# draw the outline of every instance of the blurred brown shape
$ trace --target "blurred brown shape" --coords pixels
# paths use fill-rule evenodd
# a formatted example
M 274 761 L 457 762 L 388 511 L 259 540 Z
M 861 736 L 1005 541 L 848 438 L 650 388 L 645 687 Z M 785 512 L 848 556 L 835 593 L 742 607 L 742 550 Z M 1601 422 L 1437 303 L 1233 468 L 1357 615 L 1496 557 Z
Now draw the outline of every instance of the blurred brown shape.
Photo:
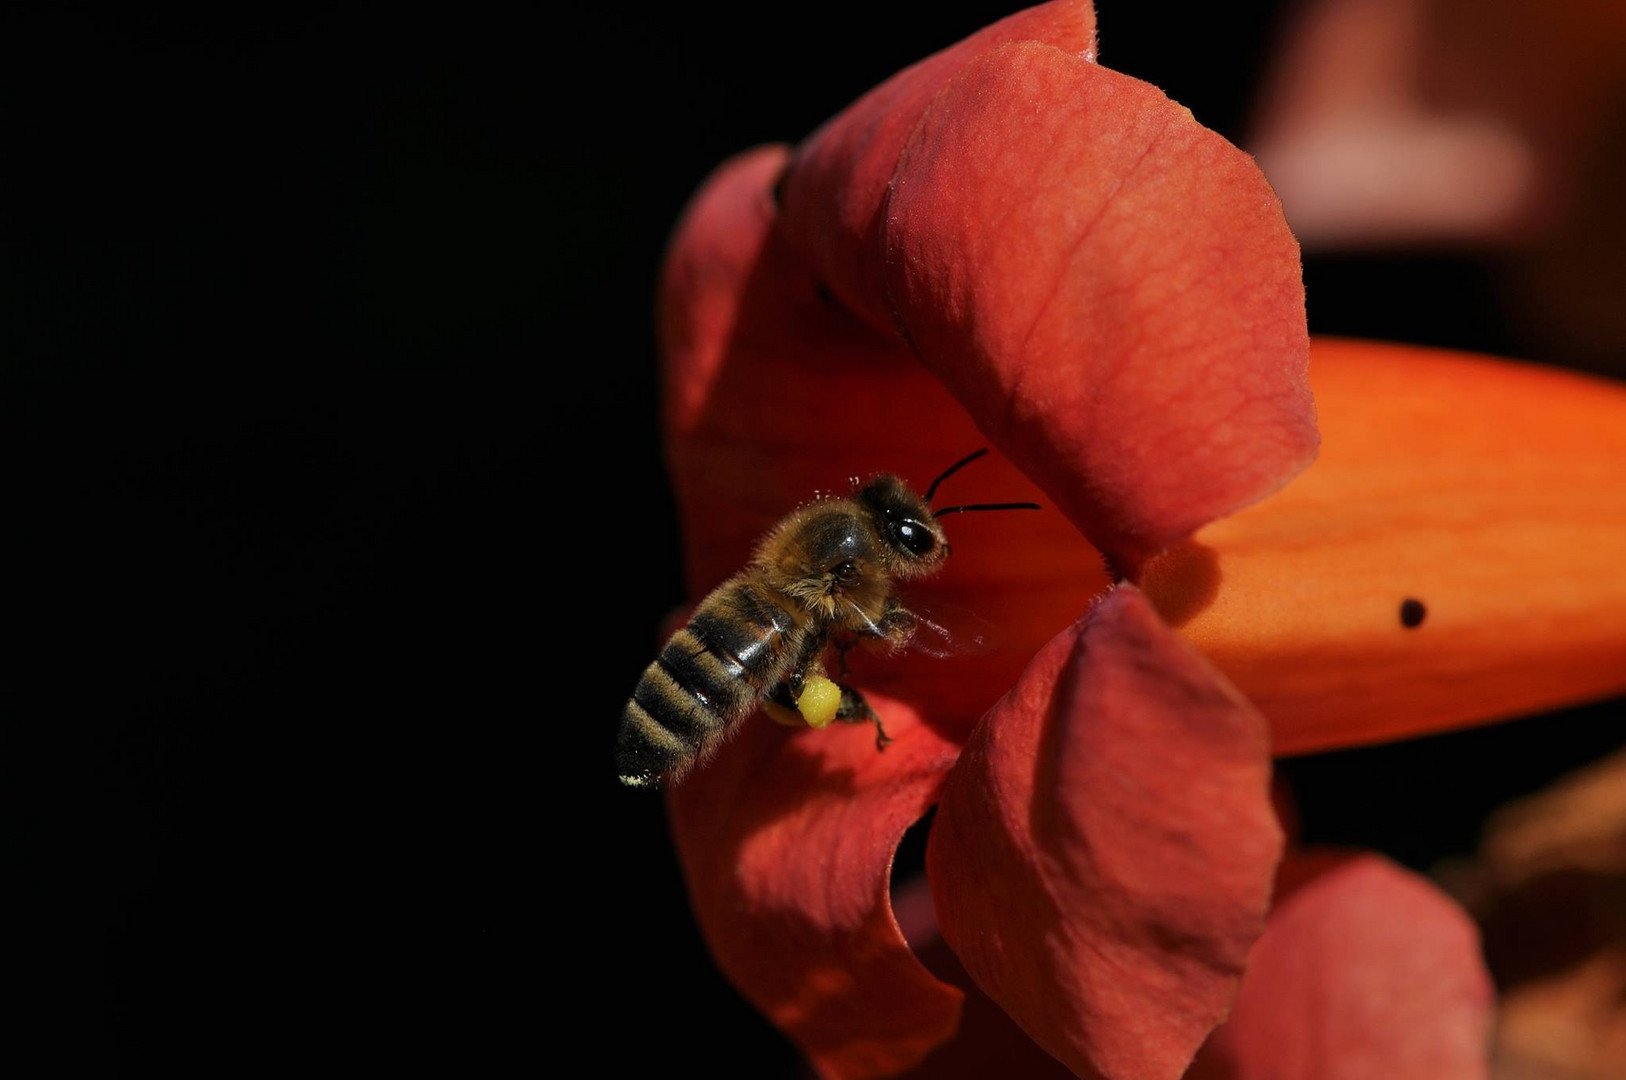
M 1617 945 L 1562 974 L 1524 984 L 1507 995 L 1498 1021 L 1496 1080 L 1543 1077 L 1553 1080 L 1599 1080 L 1626 1076 L 1626 950 Z
M 1475 864 L 1451 869 L 1448 882 L 1481 918 L 1488 963 L 1502 990 L 1496 1049 L 1496 1080 L 1615 1080 L 1626 1077 L 1626 749 L 1506 808 L 1491 819 Z
M 1626 876 L 1626 750 L 1575 773 L 1549 789 L 1500 810 L 1488 824 L 1481 852 L 1488 867 L 1506 887 L 1514 887 L 1546 872 L 1578 869 L 1605 875 Z

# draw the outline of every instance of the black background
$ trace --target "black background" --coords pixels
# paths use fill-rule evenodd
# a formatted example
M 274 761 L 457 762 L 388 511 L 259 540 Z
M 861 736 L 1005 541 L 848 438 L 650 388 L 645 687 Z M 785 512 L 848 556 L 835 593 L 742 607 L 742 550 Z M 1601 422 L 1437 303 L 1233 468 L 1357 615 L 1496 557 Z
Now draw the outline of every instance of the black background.
M 205 15 L 10 14 L 5 30 L 4 372 L 18 679 L 7 739 L 20 774 L 12 814 L 16 884 L 42 904 L 17 941 L 47 957 L 25 994 L 59 1064 L 89 1075 L 235 1071 L 255 1063 L 440 1064 L 480 1073 L 514 1057 L 539 1067 L 565 1048 L 629 1070 L 667 1062 L 728 1075 L 791 1073 L 795 1057 L 714 972 L 688 915 L 659 800 L 619 790 L 608 764 L 617 712 L 680 593 L 673 510 L 659 456 L 651 302 L 662 245 L 685 200 L 713 165 L 754 143 L 797 139 L 881 77 L 1009 11 L 1007 4 L 879 5 L 869 1 L 740 14 L 685 4 L 638 16 L 616 7 L 552 17 L 413 16 L 385 7 L 338 15 L 287 8 Z M 1469 847 L 1486 809 L 1619 740 L 1596 711 L 1296 763 L 1308 835 L 1382 847 L 1416 867 Z M 1530 355 L 1499 317 L 1490 264 L 1461 255 L 1309 259 L 1312 329 Z M 1152 4 L 1102 3 L 1102 62 L 1156 83 L 1236 140 L 1276 23 L 1276 4 L 1231 4 L 1171 21 Z

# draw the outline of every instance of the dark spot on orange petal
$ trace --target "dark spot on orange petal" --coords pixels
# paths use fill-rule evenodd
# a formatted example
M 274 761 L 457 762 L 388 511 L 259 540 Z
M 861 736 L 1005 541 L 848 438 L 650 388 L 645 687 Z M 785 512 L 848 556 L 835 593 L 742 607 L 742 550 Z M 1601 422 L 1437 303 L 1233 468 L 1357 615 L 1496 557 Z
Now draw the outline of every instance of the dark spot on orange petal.
M 1423 602 L 1417 599 L 1408 597 L 1403 600 L 1399 610 L 1401 623 L 1404 628 L 1413 629 L 1421 625 L 1426 618 L 1427 610 Z
M 829 289 L 822 281 L 815 282 L 815 291 L 816 295 L 821 302 L 828 305 L 834 305 L 838 302 Z
M 1618 557 L 1626 548 L 1626 486 L 1619 483 L 1619 463 L 1626 459 L 1626 386 L 1533 365 L 1420 348 L 1325 340 L 1314 345 L 1314 384 L 1329 455 L 1279 494 L 1197 535 L 1219 553 L 1225 579 L 1221 597 L 1181 629 L 1271 721 L 1277 755 L 1292 755 L 1402 738 L 1532 713 L 1626 693 L 1626 580 Z M 1402 599 L 1427 602 L 1426 634 L 1396 624 Z M 1441 528 L 1440 478 L 1453 477 L 1449 528 Z M 1540 564 L 1541 574 L 1510 574 L 1509 567 Z

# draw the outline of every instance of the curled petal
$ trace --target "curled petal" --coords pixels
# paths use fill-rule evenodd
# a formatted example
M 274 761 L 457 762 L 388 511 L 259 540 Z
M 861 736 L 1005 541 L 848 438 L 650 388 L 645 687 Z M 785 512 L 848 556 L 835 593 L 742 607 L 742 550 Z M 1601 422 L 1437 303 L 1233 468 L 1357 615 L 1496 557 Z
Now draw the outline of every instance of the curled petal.
M 1206 523 L 1275 491 L 1313 459 L 1317 442 L 1314 408 L 1305 377 L 1308 347 L 1298 249 L 1272 191 L 1250 157 L 1202 126 L 1156 88 L 1047 45 L 1026 43 L 995 48 L 970 62 L 937 96 L 911 135 L 893 179 L 885 229 L 889 296 L 898 324 L 923 360 L 970 412 L 980 429 L 1053 498 L 1092 542 L 1131 575 L 1146 558 Z
M 1280 898 L 1249 960 L 1248 970 L 1230 1017 L 1204 1048 L 1191 1080 L 1460 1080 L 1485 1077 L 1493 995 L 1480 955 L 1478 933 L 1464 911 L 1426 881 L 1377 856 L 1320 853 L 1293 857 L 1284 865 Z
M 800 146 L 782 188 L 787 233 L 813 261 L 827 286 L 874 328 L 891 335 L 894 330 L 893 315 L 886 309 L 881 236 L 884 198 L 905 142 L 934 95 L 972 58 L 1001 44 L 1027 40 L 1045 42 L 1075 53 L 1094 54 L 1095 16 L 1090 0 L 1055 0 L 1014 14 L 909 67 L 870 91 L 818 130 Z
M 956 1030 L 962 994 L 932 977 L 911 951 L 894 920 L 889 897 L 890 866 L 900 837 L 934 802 L 959 748 L 924 725 L 897 701 L 871 697 L 895 741 L 879 753 L 872 726 L 839 726 L 794 734 L 754 716 L 731 746 L 676 787 L 670 796 L 672 826 L 695 914 L 720 968 L 752 1003 L 797 1042 L 823 1077 L 863 1077 L 889 1075 L 914 1064 Z
M 1278 753 L 1296 753 L 1383 740 L 1535 712 L 1626 690 L 1626 391 L 1620 384 L 1523 364 L 1421 348 L 1317 339 L 1311 370 L 1325 438 L 1319 461 L 1283 493 L 1211 526 L 1149 566 L 1143 584 L 1161 612 L 1225 672 L 1270 721 Z
M 973 978 L 1043 1047 L 1083 1077 L 1177 1078 L 1230 1004 L 1250 948 L 1262 928 L 1282 839 L 1271 807 L 1268 740 L 1263 721 L 1207 663 L 1165 626 L 1135 587 L 1121 586 L 1104 596 L 1084 619 L 1052 641 L 974 733 L 945 788 L 929 843 L 927 863 L 941 931 Z

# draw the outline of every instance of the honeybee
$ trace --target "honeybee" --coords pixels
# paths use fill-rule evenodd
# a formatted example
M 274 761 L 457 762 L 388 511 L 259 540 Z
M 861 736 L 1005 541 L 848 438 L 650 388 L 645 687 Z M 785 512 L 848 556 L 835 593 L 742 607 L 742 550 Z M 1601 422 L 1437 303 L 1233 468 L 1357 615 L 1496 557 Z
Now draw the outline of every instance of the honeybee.
M 616 760 L 620 782 L 637 788 L 679 778 L 704 759 L 765 699 L 793 709 L 809 681 L 826 678 L 822 655 L 833 642 L 842 651 L 864 641 L 897 651 L 912 640 L 921 621 L 894 596 L 893 583 L 922 578 L 940 569 L 951 551 L 940 519 L 960 512 L 1040 508 L 1034 503 L 971 504 L 932 511 L 930 503 L 942 481 L 988 452 L 985 447 L 956 463 L 935 479 L 922 498 L 894 474 L 876 475 L 847 498 L 815 500 L 796 509 L 762 537 L 746 569 L 712 590 L 644 672 L 621 715 Z M 857 690 L 837 683 L 840 693 L 835 720 L 875 724 L 879 750 L 890 741 L 880 719 Z

